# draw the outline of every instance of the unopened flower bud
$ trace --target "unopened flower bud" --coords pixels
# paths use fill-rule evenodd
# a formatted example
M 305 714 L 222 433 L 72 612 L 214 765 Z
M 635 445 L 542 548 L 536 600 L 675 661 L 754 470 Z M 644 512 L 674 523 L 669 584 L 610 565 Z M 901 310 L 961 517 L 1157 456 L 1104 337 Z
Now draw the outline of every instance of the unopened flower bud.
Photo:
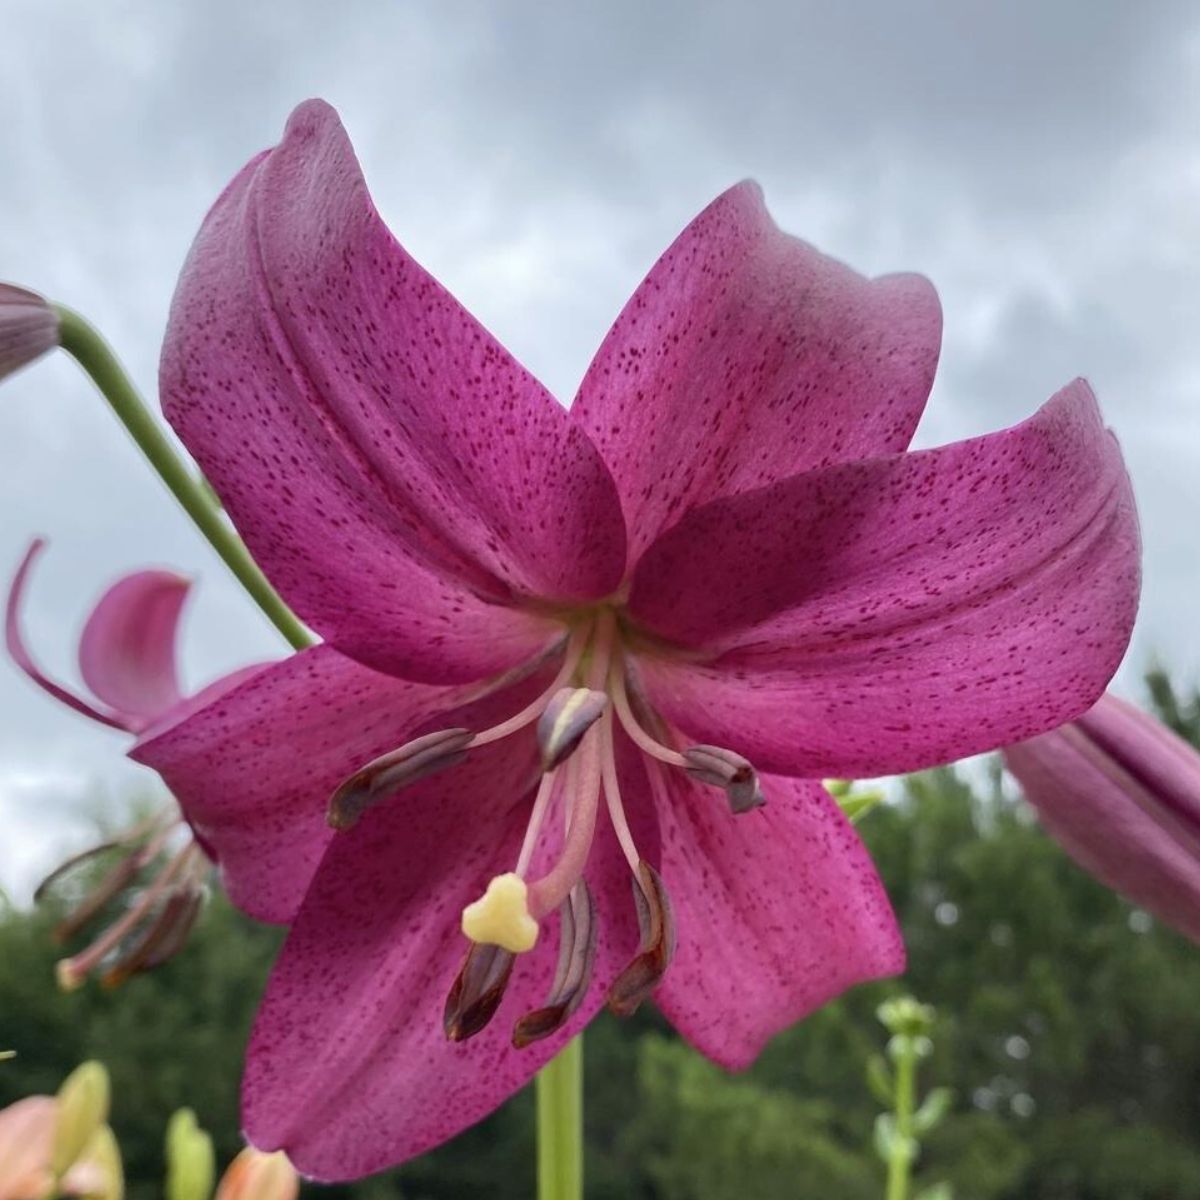
M 215 1156 L 211 1137 L 198 1126 L 194 1112 L 185 1108 L 174 1113 L 168 1123 L 165 1144 L 167 1170 L 166 1187 L 166 1200 L 207 1200 L 211 1197 L 215 1179 Z
M 60 1177 L 78 1160 L 93 1137 L 107 1120 L 110 1100 L 110 1086 L 108 1073 L 101 1063 L 89 1060 L 76 1068 L 61 1085 L 57 1096 L 58 1108 L 51 1162 L 52 1170 Z
M 112 1130 L 108 1125 L 102 1125 L 93 1135 L 87 1144 L 78 1163 L 68 1172 L 63 1181 L 65 1194 L 81 1197 L 85 1200 L 123 1200 L 125 1193 L 123 1167 L 119 1146 Z
M 296 1200 L 299 1194 L 299 1177 L 284 1152 L 264 1153 L 248 1147 L 235 1158 L 221 1180 L 215 1200 Z
M 39 295 L 13 285 L 0 283 L 0 380 L 22 368 L 59 344 L 59 318 L 53 307 Z

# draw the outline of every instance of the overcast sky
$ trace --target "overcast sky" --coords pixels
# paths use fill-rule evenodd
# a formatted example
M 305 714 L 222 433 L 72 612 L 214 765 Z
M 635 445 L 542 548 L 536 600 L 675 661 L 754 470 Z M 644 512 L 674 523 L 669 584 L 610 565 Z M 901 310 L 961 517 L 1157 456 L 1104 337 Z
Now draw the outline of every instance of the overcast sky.
M 1142 614 L 1121 684 L 1135 690 L 1137 671 L 1156 653 L 1185 681 L 1200 678 L 1200 337 L 1200 15 L 1193 4 L 1099 0 L 834 3 L 794 0 L 703 5 L 621 0 L 601 4 L 372 0 L 220 0 L 167 4 L 159 0 L 0 0 L 0 274 L 80 309 L 104 329 L 143 388 L 153 395 L 158 348 L 177 271 L 206 208 L 247 157 L 275 141 L 292 106 L 317 94 L 340 109 L 380 208 L 401 241 L 565 401 L 619 307 L 669 239 L 717 192 L 746 175 L 760 180 L 779 224 L 870 274 L 911 269 L 932 277 L 943 298 L 947 326 L 940 374 L 918 441 L 927 446 L 1018 422 L 1073 376 L 1087 375 L 1124 446 L 1138 495 L 1147 552 Z M 239 663 L 280 652 L 280 643 L 167 497 L 71 362 L 54 358 L 8 382 L 0 395 L 0 574 L 8 574 L 34 531 L 53 542 L 35 582 L 27 629 L 45 662 L 72 679 L 75 636 L 92 598 L 119 572 L 150 563 L 175 565 L 199 578 L 186 629 L 186 676 L 195 684 Z M 54 705 L 5 662 L 0 665 L 0 883 L 18 890 L 80 832 L 76 815 L 98 788 L 118 797 L 145 783 L 121 757 L 122 739 Z

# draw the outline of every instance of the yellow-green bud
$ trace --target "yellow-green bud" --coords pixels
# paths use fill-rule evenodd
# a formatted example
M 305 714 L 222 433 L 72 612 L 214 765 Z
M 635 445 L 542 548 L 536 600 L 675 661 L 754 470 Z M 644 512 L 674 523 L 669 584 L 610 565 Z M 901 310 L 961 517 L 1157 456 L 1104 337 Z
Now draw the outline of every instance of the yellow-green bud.
M 50 1168 L 59 1179 L 78 1160 L 92 1138 L 107 1121 L 110 1101 L 110 1085 L 107 1071 L 101 1063 L 89 1060 L 76 1068 L 61 1085 L 57 1096 L 58 1110 Z
M 81 1166 L 86 1167 L 88 1183 L 85 1190 L 79 1192 L 83 1200 L 124 1200 L 124 1182 L 123 1169 L 119 1146 L 109 1125 L 102 1125 L 93 1135 L 85 1147 L 81 1159 Z
M 199 1127 L 193 1111 L 185 1108 L 175 1112 L 168 1123 L 165 1145 L 167 1167 L 166 1200 L 207 1200 L 211 1197 L 215 1179 L 215 1156 L 211 1137 Z

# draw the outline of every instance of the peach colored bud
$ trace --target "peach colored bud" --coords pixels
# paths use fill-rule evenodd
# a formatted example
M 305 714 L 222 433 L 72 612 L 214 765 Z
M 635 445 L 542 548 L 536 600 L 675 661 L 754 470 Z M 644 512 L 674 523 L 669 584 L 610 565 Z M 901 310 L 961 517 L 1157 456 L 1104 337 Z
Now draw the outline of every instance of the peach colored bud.
M 248 1147 L 240 1153 L 229 1166 L 220 1183 L 215 1200 L 296 1200 L 299 1194 L 299 1177 L 284 1152 L 264 1153 Z

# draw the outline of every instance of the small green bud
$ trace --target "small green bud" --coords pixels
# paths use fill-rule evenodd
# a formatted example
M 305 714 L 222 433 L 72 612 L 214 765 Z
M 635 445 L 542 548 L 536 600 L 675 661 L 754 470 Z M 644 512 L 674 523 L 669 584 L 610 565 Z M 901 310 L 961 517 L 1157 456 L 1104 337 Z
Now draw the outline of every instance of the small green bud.
M 912 1120 L 913 1131 L 920 1135 L 935 1129 L 948 1112 L 953 1099 L 953 1091 L 945 1087 L 938 1087 L 931 1090 L 914 1114 Z
M 167 1127 L 165 1145 L 167 1167 L 166 1200 L 210 1200 L 215 1180 L 215 1155 L 211 1137 L 198 1126 L 194 1112 L 185 1108 L 173 1113 Z
M 96 1061 L 88 1061 L 76 1068 L 61 1085 L 57 1096 L 58 1110 L 50 1169 L 60 1179 L 79 1158 L 94 1136 L 107 1121 L 110 1101 L 110 1085 L 108 1073 L 103 1065 Z
M 103 1124 L 93 1135 L 85 1147 L 81 1159 L 81 1166 L 87 1169 L 87 1189 L 79 1192 L 83 1200 L 124 1200 L 124 1183 L 123 1166 L 119 1146 L 111 1128 Z

